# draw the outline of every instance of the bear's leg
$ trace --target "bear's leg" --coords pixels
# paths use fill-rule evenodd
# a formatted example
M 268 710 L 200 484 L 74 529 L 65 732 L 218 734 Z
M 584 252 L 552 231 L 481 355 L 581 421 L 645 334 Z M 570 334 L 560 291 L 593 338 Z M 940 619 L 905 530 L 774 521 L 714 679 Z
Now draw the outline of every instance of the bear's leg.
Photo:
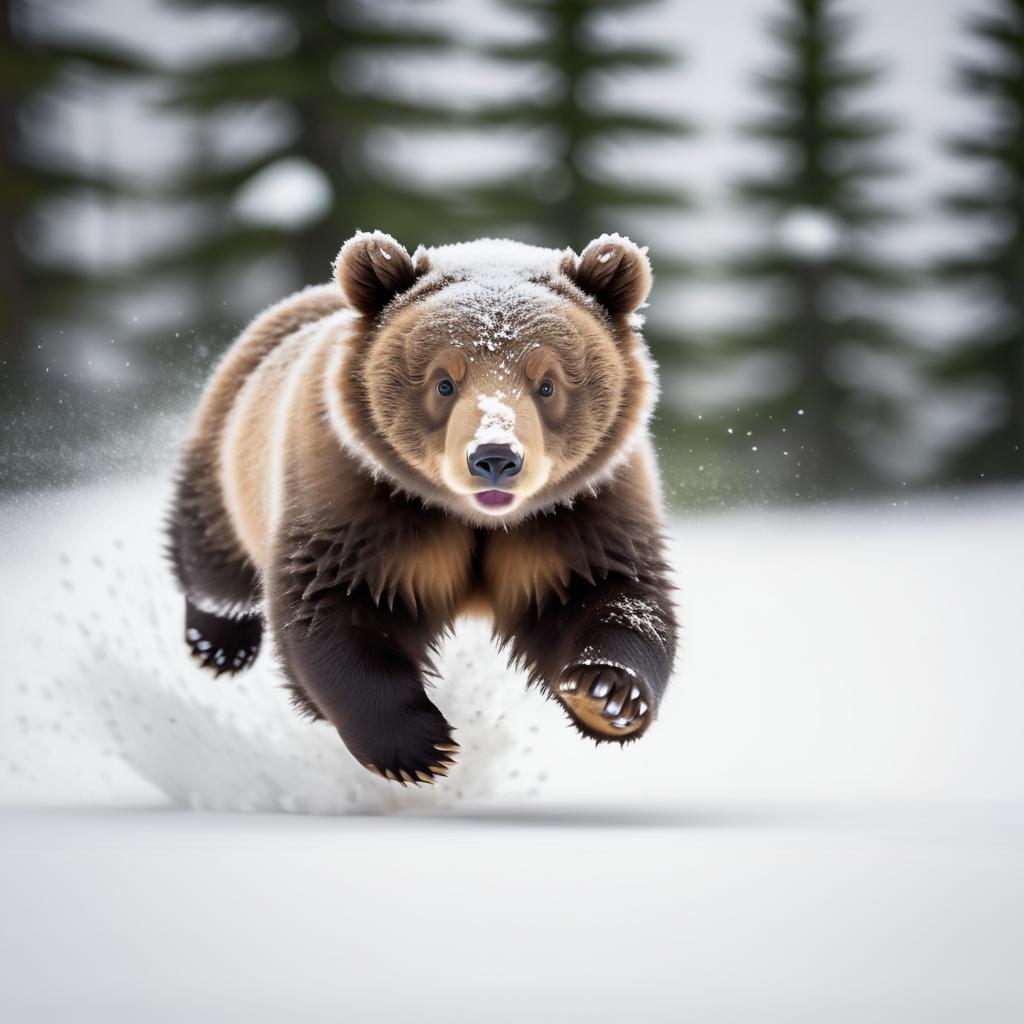
M 186 596 L 185 619 L 185 640 L 199 663 L 217 674 L 239 672 L 251 665 L 257 656 L 262 634 L 262 615 L 259 609 L 259 575 L 256 568 L 240 547 L 221 502 L 215 472 L 204 449 L 199 448 L 186 453 L 178 476 L 173 503 L 168 522 L 168 550 L 175 575 Z
M 656 715 L 671 672 L 676 644 L 675 614 L 667 596 L 670 586 L 653 567 L 635 580 L 614 574 L 592 586 L 576 578 L 564 604 L 553 596 L 539 612 L 535 604 L 506 635 L 515 656 L 529 667 L 531 680 L 540 682 L 565 708 L 579 732 L 598 741 L 632 741 L 644 733 Z
M 268 618 L 297 706 L 330 722 L 355 758 L 371 771 L 400 783 L 430 783 L 447 773 L 458 747 L 452 738 L 452 728 L 424 691 L 424 674 L 431 672 L 431 655 L 445 624 L 429 622 L 424 613 L 414 614 L 399 600 L 392 609 L 378 606 L 364 583 L 349 593 L 346 584 L 319 586 L 317 570 L 298 554 L 278 565 L 267 581 Z

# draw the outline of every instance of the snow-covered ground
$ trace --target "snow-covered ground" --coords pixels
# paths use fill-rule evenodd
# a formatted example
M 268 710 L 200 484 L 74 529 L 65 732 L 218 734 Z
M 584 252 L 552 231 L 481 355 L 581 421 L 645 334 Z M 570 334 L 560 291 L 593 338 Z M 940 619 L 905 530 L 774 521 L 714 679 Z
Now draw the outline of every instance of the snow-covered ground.
M 0 505 L 4 574 L 0 603 L 0 1021 L 340 1020 L 497 1021 L 541 1020 L 1006 1022 L 1024 1020 L 1024 694 L 1020 636 L 1024 603 L 1024 493 L 976 494 L 838 509 L 756 512 L 679 519 L 674 530 L 685 636 L 675 684 L 649 737 L 627 751 L 586 746 L 492 654 L 484 629 L 467 625 L 446 648 L 437 701 L 460 730 L 464 762 L 434 790 L 404 791 L 355 767 L 328 728 L 291 715 L 268 656 L 241 680 L 207 679 L 184 656 L 178 604 L 158 550 L 164 485 L 149 481 L 23 498 Z

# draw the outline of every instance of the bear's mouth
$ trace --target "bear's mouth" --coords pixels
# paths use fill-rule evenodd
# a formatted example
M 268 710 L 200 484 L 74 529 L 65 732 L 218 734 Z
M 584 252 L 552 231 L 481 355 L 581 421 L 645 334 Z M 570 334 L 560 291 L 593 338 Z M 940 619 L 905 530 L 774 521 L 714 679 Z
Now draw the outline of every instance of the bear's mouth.
M 507 506 L 513 503 L 515 499 L 515 495 L 510 492 L 493 489 L 474 493 L 474 496 L 479 503 L 490 508 L 498 508 Z

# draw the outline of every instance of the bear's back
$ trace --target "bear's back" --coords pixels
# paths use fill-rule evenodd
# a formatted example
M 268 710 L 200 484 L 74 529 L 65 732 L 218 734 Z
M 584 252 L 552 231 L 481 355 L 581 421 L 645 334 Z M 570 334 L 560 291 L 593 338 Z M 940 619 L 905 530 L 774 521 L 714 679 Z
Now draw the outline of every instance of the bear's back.
M 272 456 L 279 409 L 291 373 L 300 362 L 317 325 L 347 308 L 336 283 L 308 287 L 269 308 L 251 323 L 224 356 L 206 390 L 192 433 L 189 450 L 201 456 L 198 464 L 207 467 L 210 477 L 204 484 L 214 487 L 242 549 L 259 564 L 265 545 L 266 530 L 272 511 Z
M 344 299 L 335 283 L 307 287 L 268 308 L 253 320 L 224 355 L 206 388 L 192 431 L 192 444 L 219 439 L 234 402 L 248 378 L 259 365 L 274 352 L 284 339 L 305 325 L 320 320 L 345 307 Z

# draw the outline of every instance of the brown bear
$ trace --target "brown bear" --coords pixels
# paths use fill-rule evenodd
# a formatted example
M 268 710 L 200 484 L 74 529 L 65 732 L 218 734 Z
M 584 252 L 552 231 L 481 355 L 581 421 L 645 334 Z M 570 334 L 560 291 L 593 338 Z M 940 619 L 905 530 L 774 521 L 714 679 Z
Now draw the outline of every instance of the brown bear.
M 663 546 L 661 496 L 647 425 L 657 386 L 637 314 L 652 285 L 647 253 L 619 235 L 603 235 L 577 254 L 493 239 L 408 251 L 386 233 L 358 233 L 341 248 L 332 283 L 303 290 L 261 314 L 229 350 L 207 387 L 179 472 L 169 526 L 171 559 L 186 599 L 186 639 L 198 660 L 217 673 L 242 670 L 255 658 L 266 622 L 298 708 L 331 723 L 360 764 L 395 782 L 432 782 L 455 761 L 452 728 L 424 691 L 436 647 L 460 615 L 488 615 L 497 641 L 589 738 L 622 742 L 639 738 L 656 714 L 673 665 L 677 628 Z

